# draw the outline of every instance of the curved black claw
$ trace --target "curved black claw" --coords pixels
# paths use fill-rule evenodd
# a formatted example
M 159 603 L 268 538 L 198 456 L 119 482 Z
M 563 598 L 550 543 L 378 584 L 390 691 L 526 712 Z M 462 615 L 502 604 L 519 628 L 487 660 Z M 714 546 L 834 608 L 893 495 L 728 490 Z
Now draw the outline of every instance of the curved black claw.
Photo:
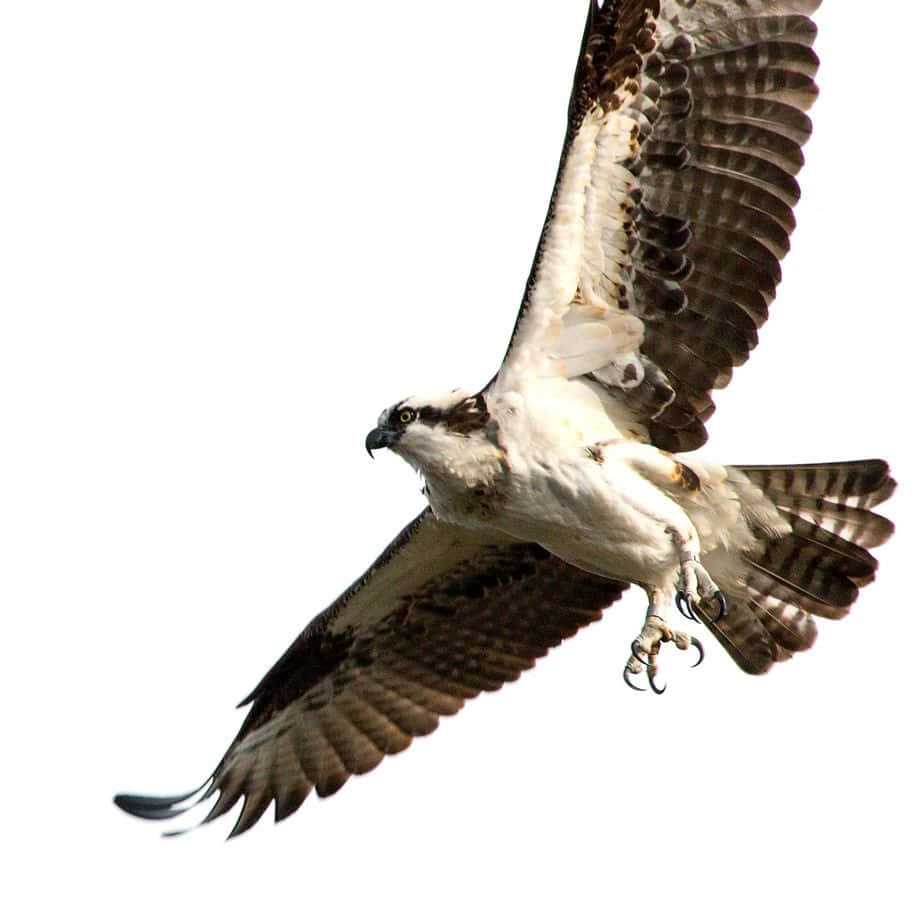
M 677 592 L 675 599 L 676 607 L 683 617 L 694 622 L 699 622 L 698 618 L 693 610 L 692 604 L 686 596 L 681 592 Z
M 714 622 L 718 622 L 725 614 L 727 610 L 727 603 L 724 594 L 720 591 L 716 591 L 715 595 L 713 595 L 719 606 L 719 611 L 714 620 Z
M 645 688 L 640 687 L 633 684 L 630 679 L 630 673 L 627 665 L 623 672 L 623 677 L 626 684 L 632 689 L 641 692 L 645 692 Z
M 666 684 L 660 688 L 655 684 L 654 676 L 649 673 L 648 678 L 651 688 L 655 694 L 660 695 L 664 693 L 667 688 L 667 684 Z
M 691 637 L 690 640 L 691 644 L 697 651 L 699 656 L 697 662 L 690 667 L 694 668 L 700 665 L 704 659 L 704 650 L 700 641 L 695 637 Z
M 631 645 L 631 651 L 633 656 L 644 665 L 648 667 L 650 663 L 641 653 L 642 651 L 638 644 L 638 640 L 634 640 Z

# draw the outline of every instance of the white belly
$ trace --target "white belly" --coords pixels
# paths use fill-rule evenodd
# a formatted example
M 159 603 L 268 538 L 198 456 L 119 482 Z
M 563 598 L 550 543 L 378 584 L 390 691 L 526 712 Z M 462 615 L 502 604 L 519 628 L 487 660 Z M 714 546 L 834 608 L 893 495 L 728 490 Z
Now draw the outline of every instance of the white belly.
M 567 457 L 543 464 L 531 462 L 512 464 L 507 497 L 489 524 L 519 539 L 536 542 L 569 563 L 603 576 L 647 584 L 669 583 L 676 574 L 678 561 L 671 529 L 675 520 L 686 520 L 686 516 L 676 503 L 642 475 L 628 459 L 618 457 L 616 450 L 607 450 L 601 464 L 582 449 Z
M 570 564 L 603 576 L 669 591 L 679 572 L 679 547 L 693 547 L 703 555 L 714 553 L 713 564 L 719 567 L 722 550 L 744 549 L 755 541 L 742 514 L 736 490 L 723 467 L 694 460 L 692 473 L 698 482 L 685 482 L 681 471 L 686 468 L 672 456 L 648 444 L 621 439 L 587 447 L 573 444 L 560 448 L 533 437 L 520 437 L 517 442 L 528 446 L 529 450 L 516 450 L 514 442 L 506 447 L 499 473 L 479 486 L 435 469 L 425 471 L 432 508 L 439 517 L 460 526 L 498 530 L 518 540 L 538 543 Z

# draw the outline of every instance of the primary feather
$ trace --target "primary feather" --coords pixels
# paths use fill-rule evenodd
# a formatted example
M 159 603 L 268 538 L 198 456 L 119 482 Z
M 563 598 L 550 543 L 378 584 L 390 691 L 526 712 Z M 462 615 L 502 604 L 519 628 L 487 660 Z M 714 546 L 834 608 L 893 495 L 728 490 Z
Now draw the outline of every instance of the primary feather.
M 461 708 L 465 700 L 515 679 L 549 649 L 598 617 L 632 582 L 648 593 L 649 609 L 623 676 L 645 672 L 654 691 L 658 647 L 669 640 L 683 650 L 699 642 L 667 626 L 666 609 L 675 590 L 745 672 L 759 673 L 813 644 L 816 617 L 840 618 L 876 572 L 871 550 L 892 534 L 892 524 L 872 510 L 895 486 L 884 462 L 729 467 L 671 455 L 704 444 L 714 389 L 724 386 L 754 347 L 780 279 L 779 262 L 788 249 L 803 145 L 812 130 L 806 111 L 816 96 L 812 0 L 592 0 L 578 59 L 558 177 L 507 354 L 495 378 L 481 391 L 402 400 L 381 415 L 365 446 L 392 449 L 422 473 L 430 506 L 399 535 L 369 570 L 308 626 L 242 704 L 251 705 L 240 731 L 204 786 L 182 797 L 117 796 L 116 804 L 141 818 L 171 818 L 215 795 L 206 822 L 243 803 L 231 835 L 248 830 L 273 803 L 277 821 L 293 813 L 312 790 L 328 796 Z

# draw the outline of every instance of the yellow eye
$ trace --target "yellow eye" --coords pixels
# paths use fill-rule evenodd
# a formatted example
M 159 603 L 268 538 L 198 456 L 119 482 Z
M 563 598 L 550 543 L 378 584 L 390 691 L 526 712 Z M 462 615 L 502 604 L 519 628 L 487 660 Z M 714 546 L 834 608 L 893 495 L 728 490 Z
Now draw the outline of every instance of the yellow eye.
M 414 411 L 407 409 L 403 409 L 399 415 L 399 420 L 402 424 L 407 425 L 413 420 L 414 416 Z

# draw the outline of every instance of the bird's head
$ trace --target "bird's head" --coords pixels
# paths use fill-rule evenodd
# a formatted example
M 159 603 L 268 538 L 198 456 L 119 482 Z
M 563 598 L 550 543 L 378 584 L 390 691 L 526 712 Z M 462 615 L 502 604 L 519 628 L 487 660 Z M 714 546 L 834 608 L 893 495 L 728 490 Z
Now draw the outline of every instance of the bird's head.
M 389 448 L 425 475 L 439 471 L 446 464 L 454 465 L 456 454 L 468 451 L 473 447 L 471 441 L 485 439 L 489 434 L 490 415 L 483 394 L 470 395 L 463 391 L 458 390 L 435 397 L 410 397 L 386 409 L 378 418 L 377 426 L 367 434 L 365 445 L 370 455 L 376 449 Z

